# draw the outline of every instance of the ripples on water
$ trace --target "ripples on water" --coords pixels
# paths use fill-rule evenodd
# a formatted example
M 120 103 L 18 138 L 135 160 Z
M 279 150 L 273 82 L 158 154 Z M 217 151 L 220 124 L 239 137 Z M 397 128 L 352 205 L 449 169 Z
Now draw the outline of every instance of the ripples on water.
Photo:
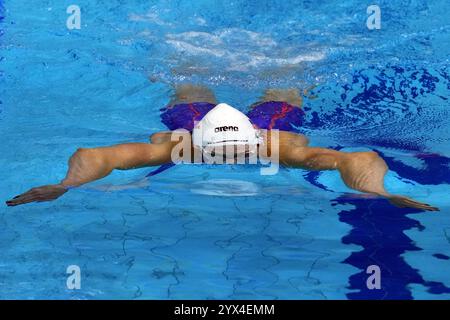
M 358 1 L 231 1 L 126 1 L 76 1 L 83 10 L 82 30 L 69 32 L 64 28 L 65 2 L 47 0 L 39 7 L 20 0 L 7 2 L 6 18 L 0 21 L 1 76 L 0 117 L 4 150 L 1 193 L 5 198 L 35 183 L 44 184 L 62 177 L 67 159 L 77 146 L 103 145 L 129 141 L 148 141 L 149 132 L 164 129 L 159 120 L 159 109 L 167 102 L 173 83 L 193 82 L 211 86 L 219 97 L 245 110 L 266 86 L 313 88 L 305 97 L 306 121 L 302 129 L 316 144 L 340 149 L 363 146 L 379 151 L 391 167 L 390 187 L 433 199 L 444 211 L 433 216 L 388 206 L 386 201 L 344 195 L 337 175 L 326 172 L 283 172 L 272 180 L 242 169 L 206 170 L 202 168 L 176 167 L 146 181 L 147 171 L 119 173 L 96 185 L 72 192 L 56 203 L 25 206 L 0 215 L 1 236 L 5 261 L 1 280 L 9 289 L 0 293 L 9 297 L 112 297 L 116 291 L 127 297 L 181 298 L 195 286 L 198 298 L 287 297 L 410 298 L 448 293 L 448 256 L 447 189 L 449 182 L 450 150 L 448 44 L 450 3 L 446 1 L 378 1 L 382 9 L 382 30 L 366 30 L 366 4 Z M 83 265 L 92 275 L 81 295 L 71 295 L 60 286 L 64 263 L 69 259 Z M 365 266 L 381 262 L 392 274 L 383 280 L 385 290 L 374 292 L 365 288 Z M 429 260 L 432 270 L 422 263 Z
M 379 136 L 381 132 L 400 140 L 412 140 L 417 144 L 448 143 L 448 129 L 439 133 L 437 128 L 448 128 L 448 105 L 446 94 L 449 88 L 448 61 L 449 50 L 446 35 L 449 31 L 448 21 L 440 13 L 450 8 L 447 2 L 411 1 L 403 6 L 392 2 L 382 2 L 382 30 L 369 31 L 366 27 L 366 4 L 349 2 L 337 4 L 309 2 L 283 4 L 265 1 L 238 5 L 234 3 L 219 4 L 203 1 L 189 6 L 177 3 L 177 10 L 170 1 L 156 4 L 144 12 L 126 13 L 127 25 L 131 23 L 134 29 L 133 36 L 119 26 L 115 34 L 116 43 L 123 46 L 147 50 L 144 61 L 130 61 L 130 65 L 141 67 L 152 80 L 168 83 L 196 82 L 211 86 L 218 91 L 244 90 L 256 93 L 269 86 L 306 88 L 316 86 L 307 96 L 316 99 L 305 99 L 309 117 L 304 130 L 311 135 L 337 135 L 342 140 L 351 135 Z M 421 132 L 424 126 L 430 129 L 426 132 Z

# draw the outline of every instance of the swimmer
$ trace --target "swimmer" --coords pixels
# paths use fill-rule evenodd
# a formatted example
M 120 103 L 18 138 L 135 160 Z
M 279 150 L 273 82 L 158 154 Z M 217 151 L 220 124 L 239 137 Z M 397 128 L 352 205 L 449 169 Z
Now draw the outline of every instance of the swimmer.
M 438 208 L 414 200 L 407 197 L 388 193 L 384 186 L 384 177 L 388 169 L 384 160 L 375 152 L 344 152 L 308 145 L 308 138 L 298 132 L 304 115 L 302 108 L 302 98 L 296 89 L 281 90 L 273 89 L 266 90 L 260 100 L 252 105 L 246 114 L 224 103 L 218 103 L 214 95 L 208 88 L 186 84 L 178 86 L 172 99 L 166 107 L 162 109 L 161 120 L 170 130 L 154 133 L 150 138 L 150 143 L 130 143 L 94 148 L 79 148 L 70 158 L 68 171 L 65 178 L 60 183 L 36 187 L 5 202 L 9 207 L 29 203 L 55 200 L 71 189 L 107 176 L 114 170 L 126 170 L 136 168 L 166 165 L 172 164 L 172 152 L 179 142 L 171 139 L 174 130 L 184 129 L 189 138 L 192 154 L 206 154 L 207 147 L 243 146 L 247 156 L 249 151 L 255 148 L 266 148 L 268 155 L 273 151 L 272 132 L 277 129 L 278 137 L 277 141 L 279 164 L 287 167 L 308 170 L 338 170 L 343 181 L 351 189 L 385 198 L 392 204 L 399 207 L 406 207 L 438 212 Z

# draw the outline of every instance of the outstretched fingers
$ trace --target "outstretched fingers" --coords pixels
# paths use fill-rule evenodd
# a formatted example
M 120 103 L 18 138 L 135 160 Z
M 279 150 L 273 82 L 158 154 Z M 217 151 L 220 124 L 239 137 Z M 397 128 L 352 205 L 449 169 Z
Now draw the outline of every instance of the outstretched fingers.
M 6 201 L 6 206 L 15 206 L 24 204 L 32 202 L 36 202 L 49 201 L 56 199 L 66 192 L 67 192 L 67 188 L 60 184 L 54 185 L 49 185 L 33 188 L 24 193 L 17 196 L 12 199 Z
M 439 211 L 439 208 L 431 206 L 431 205 L 417 201 L 407 197 L 401 196 L 392 196 L 390 197 L 389 198 L 389 202 L 394 205 L 398 207 L 403 207 L 401 208 L 407 207 L 412 208 L 429 211 Z
M 14 206 L 31 202 L 36 201 L 38 200 L 40 195 L 39 194 L 36 188 L 33 188 L 28 191 L 24 193 L 14 197 L 13 199 L 9 200 L 6 201 L 7 206 Z

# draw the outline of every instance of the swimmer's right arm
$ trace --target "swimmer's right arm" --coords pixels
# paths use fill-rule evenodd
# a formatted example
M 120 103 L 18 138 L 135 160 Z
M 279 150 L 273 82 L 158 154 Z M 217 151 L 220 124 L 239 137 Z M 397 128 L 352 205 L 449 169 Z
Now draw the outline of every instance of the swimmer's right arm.
M 170 143 L 158 144 L 136 143 L 128 143 L 107 147 L 103 147 L 88 149 L 78 149 L 69 161 L 69 169 L 65 178 L 61 184 L 67 187 L 75 187 L 96 180 L 100 179 L 108 175 L 115 169 L 121 170 L 125 170 L 165 164 L 171 162 L 171 149 L 172 145 Z
M 69 168 L 65 178 L 60 183 L 33 188 L 26 192 L 11 199 L 5 202 L 9 206 L 14 206 L 32 202 L 38 202 L 55 200 L 69 190 L 70 188 L 77 187 L 86 183 L 100 179 L 108 175 L 115 169 L 124 170 L 150 166 L 155 166 L 165 164 L 171 162 L 171 151 L 173 146 L 171 142 L 156 144 L 136 143 L 119 144 L 114 146 L 94 148 L 80 148 L 72 155 L 69 161 Z

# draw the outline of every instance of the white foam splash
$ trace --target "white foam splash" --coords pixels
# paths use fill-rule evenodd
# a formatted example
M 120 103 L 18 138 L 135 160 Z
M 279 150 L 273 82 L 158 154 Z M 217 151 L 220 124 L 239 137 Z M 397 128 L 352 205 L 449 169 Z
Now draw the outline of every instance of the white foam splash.
M 293 56 L 281 57 L 286 55 L 287 47 L 280 48 L 276 41 L 270 37 L 256 32 L 235 28 L 223 29 L 212 33 L 191 31 L 177 34 L 168 34 L 166 37 L 166 43 L 170 45 L 177 51 L 183 53 L 183 57 L 189 58 L 205 55 L 214 58 L 220 58 L 222 63 L 228 71 L 247 71 L 254 68 L 293 65 L 299 64 L 303 62 L 311 62 L 323 60 L 326 56 L 323 51 L 317 51 L 306 53 L 299 53 Z

